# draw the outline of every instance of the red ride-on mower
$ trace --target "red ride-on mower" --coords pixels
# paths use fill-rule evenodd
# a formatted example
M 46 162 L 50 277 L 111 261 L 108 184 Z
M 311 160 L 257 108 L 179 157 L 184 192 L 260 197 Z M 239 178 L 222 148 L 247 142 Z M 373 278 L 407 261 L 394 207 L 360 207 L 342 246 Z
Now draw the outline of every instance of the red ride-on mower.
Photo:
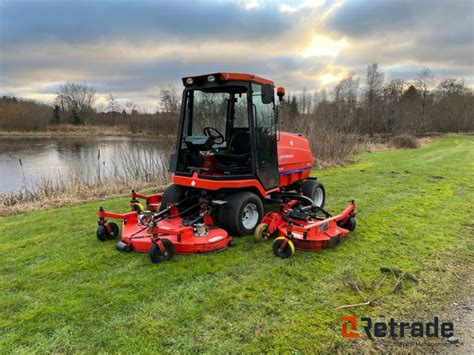
M 256 241 L 266 240 L 272 237 L 276 237 L 272 248 L 275 255 L 283 258 L 287 258 L 293 255 L 296 249 L 311 251 L 330 247 L 338 243 L 346 237 L 347 233 L 354 230 L 356 226 L 355 215 L 355 203 L 353 200 L 341 214 L 334 216 L 322 208 L 316 205 L 309 199 L 303 196 L 295 196 L 293 197 L 286 197 L 287 201 L 281 205 L 281 210 L 277 212 L 270 212 L 265 215 L 261 224 L 256 228 L 255 237 Z
M 325 201 L 325 187 L 315 178 L 310 176 L 313 160 L 308 140 L 300 134 L 278 131 L 278 109 L 275 104 L 275 87 L 273 81 L 249 74 L 229 73 L 219 73 L 182 78 L 184 86 L 176 148 L 170 159 L 169 171 L 173 172 L 172 183 L 162 194 L 137 198 L 154 199 L 147 202 L 150 215 L 138 201 L 131 204 L 135 211 L 125 215 L 120 215 L 99 211 L 98 239 L 106 240 L 117 235 L 118 226 L 105 220 L 106 216 L 123 219 L 122 242 L 136 250 L 144 251 L 160 238 L 171 240 L 175 252 L 201 251 L 201 242 L 211 243 L 215 235 L 229 240 L 228 235 L 241 236 L 253 234 L 264 215 L 264 203 L 274 203 L 282 200 L 289 193 L 310 198 L 317 207 L 323 208 Z M 280 86 L 276 91 L 281 102 L 285 90 Z M 208 231 L 206 235 L 199 235 L 203 222 Z M 162 249 L 166 243 L 155 243 Z M 191 238 L 184 244 L 184 235 Z M 206 217 L 195 220 L 200 214 Z M 153 217 L 151 221 L 143 216 Z M 190 206 L 200 206 L 190 210 Z
M 118 227 L 115 223 L 106 221 L 106 217 L 123 220 L 122 234 L 121 239 L 117 244 L 117 250 L 125 251 L 148 252 L 151 261 L 156 263 L 168 260 L 175 254 L 209 253 L 223 250 L 232 244 L 232 239 L 225 230 L 215 226 L 211 215 L 214 209 L 223 202 L 203 200 L 195 204 L 182 207 L 189 201 L 184 200 L 176 203 L 172 203 L 166 208 L 158 212 L 149 210 L 153 207 L 153 201 L 161 201 L 161 194 L 148 196 L 137 194 L 132 190 L 131 212 L 123 214 L 107 212 L 101 207 L 99 211 L 99 217 L 97 235 L 98 239 L 103 241 L 112 239 L 118 235 Z M 147 199 L 147 211 L 145 211 L 142 204 L 138 202 L 137 197 Z

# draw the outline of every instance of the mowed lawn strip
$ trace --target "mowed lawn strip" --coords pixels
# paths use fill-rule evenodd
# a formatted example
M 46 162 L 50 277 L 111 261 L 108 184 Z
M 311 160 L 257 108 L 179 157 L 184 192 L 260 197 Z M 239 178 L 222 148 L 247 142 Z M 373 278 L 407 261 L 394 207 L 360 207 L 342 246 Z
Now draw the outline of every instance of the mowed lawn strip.
M 400 150 L 361 154 L 355 157 L 357 162 L 347 167 L 327 169 L 313 173 L 326 185 L 327 209 L 338 213 L 353 198 L 357 204 L 357 228 L 345 241 L 331 249 L 311 253 L 299 251 L 290 259 L 282 260 L 271 254 L 271 243 L 255 243 L 251 236 L 236 239 L 236 246 L 221 253 L 209 255 L 176 255 L 171 261 L 157 265 L 151 263 L 146 254 L 116 252 L 114 242 L 102 243 L 95 238 L 97 208 L 102 205 L 110 211 L 128 211 L 128 197 L 14 216 L 0 219 L 0 352 L 69 351 L 95 352 L 100 351 L 212 352 L 273 351 L 326 351 L 352 348 L 352 342 L 340 337 L 341 315 L 401 317 L 407 320 L 428 316 L 455 294 L 459 279 L 469 271 L 467 265 L 473 256 L 472 230 L 474 191 L 474 138 L 458 136 L 433 140 L 431 144 L 415 150 Z M 372 298 L 384 296 L 372 306 L 335 310 L 338 306 L 364 302 L 352 283 L 358 284 L 363 295 L 368 299 L 375 283 L 382 277 L 380 266 L 397 268 L 414 274 L 420 282 L 404 280 L 399 289 L 390 294 L 395 279 L 390 275 Z

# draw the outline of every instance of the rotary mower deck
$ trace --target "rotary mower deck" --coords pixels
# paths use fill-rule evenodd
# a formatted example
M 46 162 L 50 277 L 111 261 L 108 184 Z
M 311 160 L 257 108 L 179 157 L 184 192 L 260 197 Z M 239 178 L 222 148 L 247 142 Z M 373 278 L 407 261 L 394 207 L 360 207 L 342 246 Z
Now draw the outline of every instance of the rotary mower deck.
M 315 205 L 313 201 L 303 196 L 295 196 L 295 198 L 283 203 L 280 211 L 267 213 L 264 217 L 261 224 L 256 228 L 255 237 L 257 241 L 269 239 L 271 237 L 276 237 L 273 243 L 273 251 L 275 255 L 283 258 L 287 258 L 293 255 L 296 249 L 311 251 L 330 247 L 338 243 L 347 236 L 349 232 L 354 230 L 356 226 L 355 215 L 355 202 L 352 200 L 348 207 L 339 215 L 333 216 L 328 212 L 322 208 Z
M 107 218 L 123 220 L 121 239 L 117 244 L 117 250 L 122 251 L 148 252 L 151 261 L 155 263 L 168 260 L 175 254 L 211 253 L 221 251 L 232 245 L 234 241 L 225 230 L 216 226 L 211 216 L 214 209 L 223 205 L 224 201 L 203 199 L 190 206 L 186 200 L 170 204 L 158 213 L 162 194 L 146 196 L 132 191 L 130 205 L 133 211 L 122 214 L 106 212 L 101 206 L 98 213 L 98 221 L 97 238 L 102 241 L 111 240 L 118 236 L 119 228 L 116 223 L 107 221 Z M 335 217 L 303 195 L 287 193 L 280 202 L 280 211 L 267 213 L 255 231 L 255 240 L 260 241 L 275 237 L 272 248 L 275 255 L 282 258 L 287 258 L 293 255 L 296 249 L 311 251 L 330 247 L 340 242 L 356 227 L 355 214 L 355 204 L 353 200 L 344 211 Z M 142 203 L 138 199 L 145 199 L 147 210 Z
M 211 253 L 224 250 L 232 243 L 232 239 L 225 230 L 215 226 L 211 215 L 213 208 L 220 205 L 221 201 L 208 201 L 204 200 L 192 205 L 186 205 L 186 200 L 171 204 L 161 211 L 157 212 L 163 195 L 159 194 L 149 196 L 138 194 L 132 191 L 130 204 L 132 208 L 131 212 L 122 214 L 107 212 L 101 207 L 98 214 L 99 218 L 98 222 L 97 239 L 104 241 L 114 239 L 120 231 L 116 223 L 107 221 L 106 217 L 123 220 L 121 239 L 117 244 L 117 250 L 125 251 L 148 252 L 151 260 L 156 263 L 170 259 L 175 254 Z M 145 209 L 139 198 L 145 200 L 147 209 Z

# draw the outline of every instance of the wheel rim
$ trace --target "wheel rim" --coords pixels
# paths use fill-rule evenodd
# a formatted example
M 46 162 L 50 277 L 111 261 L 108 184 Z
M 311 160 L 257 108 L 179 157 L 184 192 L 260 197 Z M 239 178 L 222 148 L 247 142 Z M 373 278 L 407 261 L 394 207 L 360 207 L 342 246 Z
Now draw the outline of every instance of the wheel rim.
M 323 190 L 319 187 L 317 188 L 316 189 L 313 198 L 314 203 L 318 206 L 321 206 L 323 202 L 324 198 Z
M 242 217 L 242 223 L 245 228 L 249 230 L 253 229 L 256 225 L 258 221 L 259 217 L 259 213 L 257 209 L 257 206 L 253 203 L 249 203 L 244 207 Z

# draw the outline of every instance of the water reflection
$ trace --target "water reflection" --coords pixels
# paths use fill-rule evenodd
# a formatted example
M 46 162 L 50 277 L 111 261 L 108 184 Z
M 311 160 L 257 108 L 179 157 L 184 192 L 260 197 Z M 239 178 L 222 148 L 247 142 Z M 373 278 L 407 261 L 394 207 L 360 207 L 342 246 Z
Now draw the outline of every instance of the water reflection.
M 123 156 L 127 155 L 141 161 L 152 161 L 151 157 L 158 154 L 166 159 L 174 142 L 166 140 L 119 137 L 97 137 L 92 138 L 28 139 L 0 139 L 0 193 L 20 191 L 26 182 L 31 190 L 40 181 L 46 179 L 52 181 L 76 174 L 84 176 L 96 177 L 99 165 L 102 174 L 110 174 L 123 168 Z M 21 158 L 22 166 L 19 161 Z

